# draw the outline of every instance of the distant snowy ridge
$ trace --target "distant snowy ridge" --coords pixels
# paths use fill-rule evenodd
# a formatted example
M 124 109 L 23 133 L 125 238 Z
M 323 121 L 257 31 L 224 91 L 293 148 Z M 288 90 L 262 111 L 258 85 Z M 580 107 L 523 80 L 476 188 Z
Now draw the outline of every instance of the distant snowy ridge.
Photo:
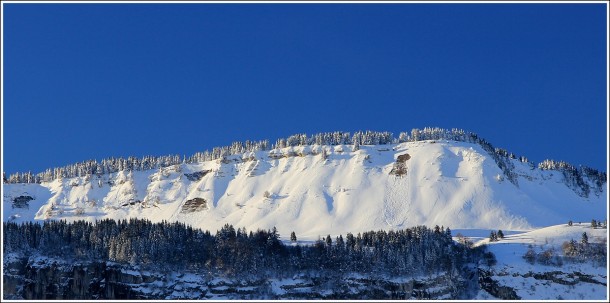
M 285 237 L 293 230 L 300 239 L 315 239 L 320 235 L 376 230 L 400 229 L 418 225 L 442 225 L 457 229 L 486 229 L 523 230 L 575 221 L 604 220 L 607 212 L 607 185 L 604 173 L 572 175 L 572 166 L 551 165 L 558 162 L 544 162 L 545 167 L 537 168 L 530 162 L 487 144 L 473 134 L 467 134 L 457 130 L 424 129 L 412 131 L 410 137 L 404 134 L 397 140 L 379 133 L 333 133 L 317 136 L 294 136 L 289 140 L 280 140 L 268 150 L 248 150 L 245 145 L 234 144 L 232 148 L 217 149 L 205 159 L 206 154 L 162 164 L 136 160 L 116 160 L 118 172 L 111 164 L 99 166 L 75 165 L 61 173 L 77 175 L 32 183 L 4 183 L 3 188 L 3 220 L 19 222 L 37 220 L 81 220 L 146 218 L 152 221 L 177 221 L 208 230 L 217 230 L 227 223 L 252 230 L 276 227 Z M 311 143 L 317 138 L 335 145 Z M 376 140 L 378 145 L 361 144 Z
M 509 181 L 518 186 L 517 177 L 513 170 L 514 166 L 509 160 L 517 159 L 523 163 L 528 163 L 533 169 L 535 165 L 523 156 L 518 157 L 504 149 L 496 148 L 473 132 L 468 132 L 461 129 L 447 129 L 427 127 L 423 129 L 412 129 L 410 133 L 401 132 L 398 138 L 394 138 L 391 132 L 359 131 L 352 135 L 348 132 L 319 133 L 309 136 L 305 134 L 297 134 L 284 139 L 278 139 L 275 144 L 270 145 L 268 140 L 236 142 L 229 146 L 212 148 L 212 151 L 199 152 L 187 158 L 176 155 L 170 155 L 158 157 L 153 156 L 104 159 L 100 162 L 90 160 L 52 169 L 36 174 L 29 172 L 11 174 L 7 179 L 3 171 L 3 183 L 35 183 L 48 182 L 62 178 L 83 177 L 89 175 L 101 175 L 126 170 L 133 170 L 140 171 L 163 168 L 182 163 L 191 164 L 220 159 L 224 161 L 228 156 L 260 151 L 274 150 L 292 146 L 323 145 L 353 145 L 353 150 L 357 150 L 360 145 L 382 145 L 431 140 L 449 140 L 479 144 L 486 151 L 491 155 Z M 587 197 L 592 189 L 597 194 L 601 193 L 603 186 L 607 181 L 606 173 L 586 166 L 576 167 L 566 162 L 547 159 L 538 164 L 538 169 L 549 170 L 556 170 L 562 172 L 566 183 L 577 193 L 582 196 Z

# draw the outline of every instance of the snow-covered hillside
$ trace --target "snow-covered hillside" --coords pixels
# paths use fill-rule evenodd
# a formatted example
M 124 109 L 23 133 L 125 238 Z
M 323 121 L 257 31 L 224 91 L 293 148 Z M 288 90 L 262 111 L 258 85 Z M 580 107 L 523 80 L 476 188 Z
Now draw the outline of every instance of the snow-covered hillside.
M 449 226 L 453 229 L 483 229 L 524 230 L 565 223 L 569 220 L 587 222 L 592 219 L 605 220 L 607 211 L 607 183 L 603 184 L 602 192 L 593 191 L 585 198 L 566 183 L 564 174 L 555 170 L 541 170 L 511 158 L 511 172 L 517 176 L 517 182 L 510 182 L 493 157 L 478 144 L 444 140 L 428 140 L 384 145 L 361 145 L 355 152 L 352 145 L 306 145 L 246 153 L 212 161 L 197 163 L 185 163 L 159 169 L 139 171 L 121 171 L 106 175 L 57 179 L 51 182 L 3 185 L 3 220 L 16 222 L 47 219 L 88 220 L 107 218 L 119 219 L 135 217 L 159 221 L 181 221 L 193 226 L 214 231 L 226 223 L 251 230 L 276 226 L 284 238 L 293 230 L 302 239 L 317 239 L 319 235 L 335 235 L 368 230 L 399 229 L 421 224 Z
M 528 232 L 511 234 L 496 242 L 489 242 L 489 238 L 481 240 L 474 245 L 488 244 L 488 250 L 494 254 L 497 259 L 497 265 L 480 267 L 496 282 L 496 289 L 503 287 L 514 290 L 517 297 L 528 300 L 607 300 L 607 266 L 599 264 L 588 258 L 586 262 L 574 262 L 565 257 L 563 246 L 567 242 L 573 240 L 580 243 L 583 232 L 588 235 L 589 242 L 607 246 L 607 228 L 592 228 L 590 223 L 575 223 L 572 227 L 566 224 L 555 225 Z M 547 264 L 533 258 L 528 262 L 524 257 L 530 250 L 532 255 L 546 255 Z M 498 298 L 482 289 L 476 298 L 481 300 Z M 599 256 L 606 260 L 607 256 Z

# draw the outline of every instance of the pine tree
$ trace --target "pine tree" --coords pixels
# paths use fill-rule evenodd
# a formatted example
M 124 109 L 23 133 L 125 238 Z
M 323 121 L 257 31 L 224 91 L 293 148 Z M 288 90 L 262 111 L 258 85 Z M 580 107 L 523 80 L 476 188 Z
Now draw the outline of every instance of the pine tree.
M 342 235 L 338 235 L 340 236 L 336 238 L 336 245 L 338 249 L 343 250 L 345 247 L 345 243 L 343 238 Z
M 451 230 L 448 226 L 445 230 L 445 234 L 449 237 L 452 237 Z
M 504 238 L 504 234 L 503 234 L 502 230 L 498 230 L 497 235 L 497 236 L 499 239 L 503 239 Z
M 565 256 L 575 256 L 578 252 L 578 247 L 577 242 L 573 239 L 569 240 L 571 241 L 567 241 L 562 244 L 562 248 Z
M 490 238 L 490 242 L 494 242 L 497 241 L 497 235 L 495 231 L 491 231 L 490 233 L 489 240 Z
M 584 245 L 588 245 L 588 237 L 586 233 L 587 232 L 583 232 L 581 240 L 581 243 Z
M 291 242 L 297 242 L 297 238 L 296 235 L 294 231 L 292 231 L 290 237 Z

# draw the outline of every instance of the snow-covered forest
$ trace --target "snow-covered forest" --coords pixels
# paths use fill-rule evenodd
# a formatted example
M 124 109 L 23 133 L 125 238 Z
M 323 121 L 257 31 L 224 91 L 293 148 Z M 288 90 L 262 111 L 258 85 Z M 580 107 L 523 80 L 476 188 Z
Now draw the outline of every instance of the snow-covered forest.
M 83 221 L 68 223 L 64 221 L 48 221 L 41 224 L 28 222 L 20 224 L 4 222 L 3 235 L 4 243 L 3 250 L 4 254 L 19 252 L 22 256 L 37 255 L 84 261 L 89 260 L 137 264 L 144 267 L 204 271 L 227 277 L 238 277 L 245 278 L 288 277 L 295 274 L 310 273 L 336 275 L 355 273 L 377 276 L 413 276 L 443 272 L 459 275 L 466 263 L 476 263 L 482 252 L 452 241 L 450 228 L 436 227 L 432 229 L 422 226 L 396 231 L 371 231 L 362 233 L 323 237 L 311 245 L 299 245 L 293 236 L 291 244 L 284 244 L 277 229 L 248 231 L 244 228 L 236 229 L 228 224 L 214 234 L 177 222 L 171 223 L 167 222 L 153 223 L 147 220 L 134 219 L 117 221 L 106 219 L 94 223 Z
M 161 168 L 183 163 L 197 163 L 214 160 L 222 160 L 229 156 L 250 152 L 271 150 L 291 146 L 320 145 L 353 145 L 353 149 L 357 150 L 360 145 L 381 145 L 430 140 L 449 140 L 479 144 L 486 151 L 492 156 L 509 181 L 517 186 L 517 177 L 513 170 L 514 166 L 510 160 L 517 160 L 523 163 L 527 163 L 534 169 L 536 165 L 523 156 L 518 156 L 501 148 L 496 148 L 490 143 L 473 132 L 468 132 L 461 129 L 453 129 L 431 128 L 427 127 L 423 129 L 413 129 L 409 132 L 401 132 L 396 139 L 391 132 L 360 131 L 353 134 L 346 132 L 339 132 L 319 133 L 314 135 L 298 134 L 276 140 L 275 144 L 270 144 L 268 140 L 255 141 L 235 142 L 229 146 L 217 147 L 209 151 L 199 152 L 188 157 L 177 155 L 156 156 L 107 158 L 100 161 L 89 160 L 57 168 L 50 168 L 41 173 L 23 172 L 14 173 L 7 177 L 3 174 L 3 183 L 34 183 L 49 182 L 56 179 L 100 175 L 126 170 L 133 170 L 140 171 Z M 580 195 L 587 196 L 591 189 L 582 178 L 588 178 L 597 186 L 593 190 L 600 192 L 602 187 L 607 181 L 607 174 L 586 166 L 576 167 L 566 162 L 547 159 L 538 164 L 538 169 L 545 170 L 554 170 L 562 172 L 568 185 L 578 190 Z

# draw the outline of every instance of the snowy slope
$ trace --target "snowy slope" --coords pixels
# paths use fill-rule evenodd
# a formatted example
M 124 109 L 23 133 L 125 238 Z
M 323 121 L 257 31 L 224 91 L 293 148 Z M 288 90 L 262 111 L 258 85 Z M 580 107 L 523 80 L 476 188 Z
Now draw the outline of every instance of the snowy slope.
M 353 152 L 352 145 L 291 147 L 228 157 L 224 163 L 218 160 L 194 164 L 183 164 L 156 170 L 121 172 L 99 176 L 68 178 L 40 184 L 3 184 L 3 221 L 18 221 L 56 219 L 148 218 L 153 221 L 178 220 L 194 226 L 215 231 L 226 223 L 251 230 L 276 226 L 285 238 L 292 230 L 302 239 L 316 239 L 320 235 L 383 229 L 398 229 L 420 224 L 449 226 L 453 229 L 487 229 L 524 230 L 564 223 L 570 220 L 587 222 L 593 219 L 607 219 L 607 183 L 599 196 L 593 193 L 584 199 L 566 185 L 560 172 L 534 169 L 513 159 L 518 186 L 503 178 L 503 173 L 491 156 L 477 144 L 443 140 L 410 142 L 392 145 L 360 146 L 360 150 Z M 398 155 L 410 154 L 405 164 L 408 173 L 400 177 L 391 173 Z M 27 208 L 14 207 L 14 199 L 20 196 L 31 196 Z M 205 199 L 205 205 L 196 204 L 195 198 Z
M 562 244 L 571 240 L 580 241 L 582 234 L 587 233 L 590 243 L 607 243 L 608 230 L 599 228 L 593 229 L 590 223 L 576 223 L 572 227 L 565 224 L 551 226 L 531 231 L 509 235 L 496 242 L 489 242 L 489 238 L 481 240 L 474 245 L 488 244 L 488 249 L 497 257 L 497 264 L 485 269 L 492 273 L 492 278 L 497 281 L 499 285 L 512 288 L 521 299 L 530 300 L 554 300 L 558 299 L 573 300 L 608 300 L 607 286 L 608 280 L 606 266 L 597 265 L 593 262 L 566 262 L 561 265 L 543 265 L 538 262 L 528 263 L 523 257 L 530 248 L 536 253 L 551 250 L 554 256 L 563 257 Z M 482 289 L 476 299 L 498 299 L 483 290 Z

